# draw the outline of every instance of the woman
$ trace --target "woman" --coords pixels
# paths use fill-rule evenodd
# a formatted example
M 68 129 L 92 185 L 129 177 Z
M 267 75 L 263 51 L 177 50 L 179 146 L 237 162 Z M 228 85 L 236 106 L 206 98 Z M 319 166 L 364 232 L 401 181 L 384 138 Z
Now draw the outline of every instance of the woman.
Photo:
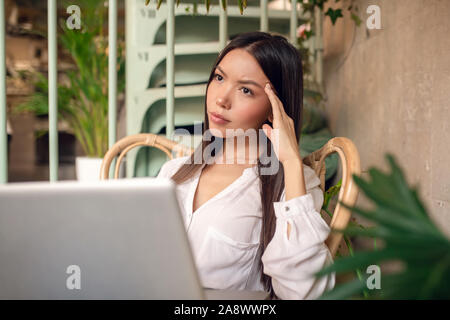
M 205 114 L 202 142 L 192 155 L 173 159 L 164 163 L 157 177 L 171 178 L 177 185 L 177 195 L 201 280 L 204 287 L 217 289 L 262 290 L 269 292 L 272 298 L 291 299 L 314 299 L 335 285 L 334 274 L 318 279 L 312 275 L 333 260 L 324 242 L 331 230 L 319 214 L 323 201 L 323 194 L 320 188 L 320 181 L 311 168 L 303 164 L 298 150 L 301 124 L 303 86 L 301 60 L 297 50 L 283 37 L 262 32 L 251 32 L 238 35 L 222 50 L 212 69 L 206 89 Z M 257 139 L 246 139 L 242 144 L 243 131 L 264 132 L 256 135 Z M 266 152 L 272 156 L 267 163 Z M 214 144 L 219 147 L 209 148 Z

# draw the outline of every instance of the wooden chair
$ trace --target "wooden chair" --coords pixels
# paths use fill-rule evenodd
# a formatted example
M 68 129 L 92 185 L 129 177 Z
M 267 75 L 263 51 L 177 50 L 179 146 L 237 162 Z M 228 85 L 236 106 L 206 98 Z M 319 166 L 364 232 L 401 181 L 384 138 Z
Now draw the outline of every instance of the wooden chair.
M 100 170 L 100 180 L 107 180 L 109 177 L 110 166 L 114 158 L 118 156 L 115 167 L 114 174 L 114 179 L 118 179 L 121 161 L 128 151 L 138 146 L 148 146 L 158 148 L 167 154 L 171 160 L 173 158 L 172 153 L 176 153 L 176 158 L 192 154 L 194 149 L 183 145 L 164 137 L 149 133 L 145 133 L 141 134 L 136 134 L 125 137 L 121 139 L 117 142 L 108 150 L 103 159 Z
M 324 146 L 303 158 L 303 162 L 314 170 L 320 179 L 322 191 L 325 191 L 325 175 L 326 171 L 325 162 L 325 158 L 336 151 L 340 158 L 342 166 L 342 182 L 338 197 L 338 201 L 342 202 L 349 206 L 354 206 L 357 200 L 359 190 L 352 177 L 353 173 L 359 176 L 361 171 L 360 166 L 360 158 L 359 153 L 355 145 L 350 139 L 343 137 L 334 137 L 327 142 Z M 330 224 L 330 229 L 344 229 L 350 220 L 351 216 L 351 211 L 344 207 L 338 202 L 334 210 Z M 333 257 L 335 256 L 343 237 L 342 233 L 335 232 L 331 232 L 326 241 L 326 243 Z
M 325 158 L 336 151 L 340 158 L 342 165 L 342 185 L 338 196 L 338 200 L 352 207 L 356 202 L 358 194 L 358 189 L 352 178 L 352 174 L 360 175 L 360 159 L 358 151 L 353 143 L 350 139 L 343 137 L 335 137 L 331 139 L 321 148 L 304 157 L 303 162 L 314 170 L 320 179 L 322 191 L 325 191 L 325 175 L 326 171 L 325 162 Z M 149 133 L 145 134 L 141 134 L 131 135 L 121 139 L 105 154 L 101 167 L 100 179 L 104 180 L 109 178 L 109 171 L 111 163 L 116 156 L 118 157 L 115 167 L 114 178 L 118 179 L 120 165 L 121 161 L 128 151 L 133 148 L 139 146 L 145 146 L 156 147 L 164 152 L 172 159 L 172 152 L 178 157 L 192 154 L 194 149 L 183 145 L 161 136 Z M 351 211 L 342 206 L 338 203 L 334 209 L 330 225 L 331 229 L 344 229 L 347 225 L 351 216 Z M 342 233 L 331 232 L 326 242 L 331 254 L 335 257 L 339 245 L 343 237 Z

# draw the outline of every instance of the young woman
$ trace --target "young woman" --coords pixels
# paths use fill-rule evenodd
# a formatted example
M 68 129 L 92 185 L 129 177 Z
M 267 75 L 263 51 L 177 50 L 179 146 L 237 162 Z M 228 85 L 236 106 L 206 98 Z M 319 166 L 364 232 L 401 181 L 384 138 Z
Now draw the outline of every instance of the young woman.
M 177 184 L 177 195 L 202 283 L 205 288 L 240 290 L 266 290 L 272 298 L 291 299 L 316 299 L 325 291 L 334 287 L 335 281 L 334 274 L 317 279 L 312 275 L 333 260 L 324 242 L 331 231 L 319 214 L 324 199 L 319 179 L 311 168 L 303 164 L 298 149 L 301 129 L 303 86 L 301 60 L 297 50 L 284 37 L 261 32 L 251 32 L 238 35 L 221 51 L 211 71 L 206 91 L 203 139 L 192 155 L 173 159 L 164 163 L 157 177 L 170 178 Z M 249 130 L 264 132 L 255 139 L 247 139 L 242 143 L 242 132 Z M 275 170 L 268 170 L 266 152 L 271 154 L 270 167 Z M 213 142 L 221 148 L 210 148 Z M 261 136 L 267 137 L 265 145 Z

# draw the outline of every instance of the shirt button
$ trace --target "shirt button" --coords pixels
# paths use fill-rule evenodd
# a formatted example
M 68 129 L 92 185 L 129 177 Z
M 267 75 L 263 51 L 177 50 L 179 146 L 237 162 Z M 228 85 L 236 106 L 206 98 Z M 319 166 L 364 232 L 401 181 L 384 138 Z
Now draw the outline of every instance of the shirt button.
M 289 206 L 285 206 L 285 211 L 289 211 L 290 207 L 289 209 Z

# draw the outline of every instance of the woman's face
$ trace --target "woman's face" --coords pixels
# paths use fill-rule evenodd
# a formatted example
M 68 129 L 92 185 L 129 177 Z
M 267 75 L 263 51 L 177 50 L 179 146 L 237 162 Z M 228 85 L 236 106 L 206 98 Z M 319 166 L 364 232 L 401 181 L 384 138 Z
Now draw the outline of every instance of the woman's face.
M 244 133 L 249 128 L 259 129 L 272 113 L 270 102 L 267 95 L 264 90 L 265 83 L 270 82 L 254 57 L 249 53 L 242 49 L 234 49 L 226 54 L 214 71 L 214 76 L 208 87 L 207 94 L 207 109 L 209 124 L 209 128 L 219 130 L 222 134 L 222 137 L 229 137 L 241 134 L 226 134 L 226 129 L 243 129 Z M 211 113 L 215 113 L 220 115 L 228 121 L 222 122 L 215 121 Z M 214 130 L 210 131 L 214 135 Z

